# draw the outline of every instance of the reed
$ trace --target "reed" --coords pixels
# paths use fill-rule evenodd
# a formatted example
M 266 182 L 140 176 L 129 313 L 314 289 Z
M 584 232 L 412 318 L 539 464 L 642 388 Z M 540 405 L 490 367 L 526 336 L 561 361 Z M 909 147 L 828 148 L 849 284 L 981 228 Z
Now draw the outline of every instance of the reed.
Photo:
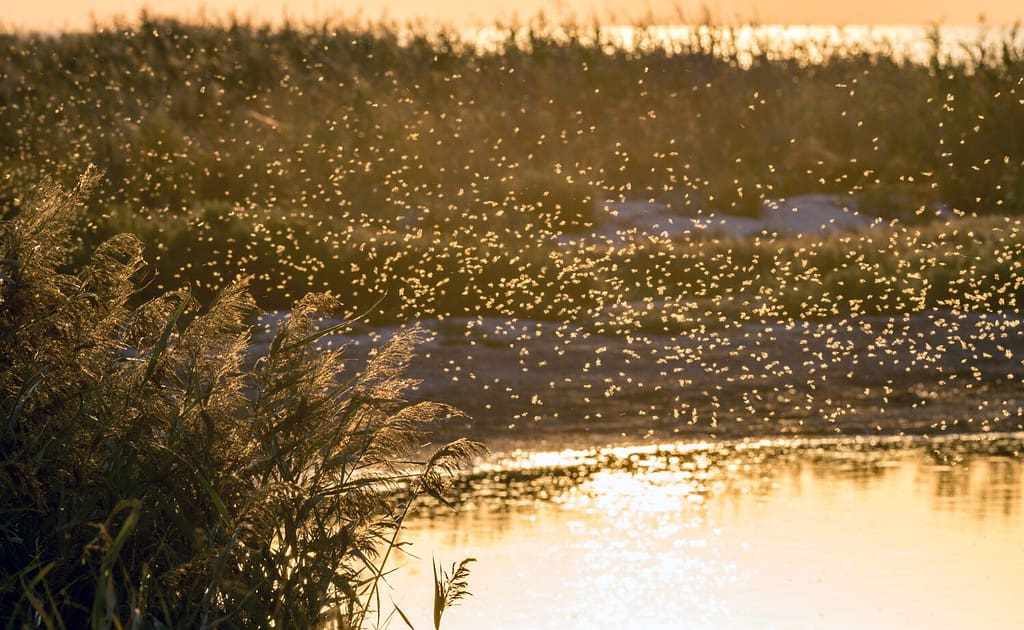
M 0 198 L 16 209 L 27 196 L 26 184 L 50 172 L 70 186 L 76 174 L 68 155 L 95 163 L 107 176 L 90 194 L 96 211 L 83 214 L 78 237 L 91 246 L 127 229 L 141 236 L 157 275 L 144 294 L 150 298 L 190 281 L 198 300 L 206 304 L 238 274 L 252 276 L 252 293 L 262 308 L 284 309 L 310 289 L 345 294 L 347 304 L 379 322 L 421 317 L 487 313 L 547 319 L 573 319 L 602 308 L 601 287 L 620 286 L 617 303 L 645 298 L 629 277 L 588 253 L 580 262 L 562 255 L 553 244 L 602 220 L 596 208 L 606 199 L 654 199 L 682 215 L 713 212 L 754 215 L 765 199 L 812 193 L 850 194 L 887 218 L 913 224 L 919 210 L 940 201 L 971 215 L 1017 215 L 1024 207 L 1020 170 L 1024 161 L 1023 53 L 1013 32 L 1002 43 L 969 45 L 959 58 L 948 55 L 936 30 L 929 57 L 916 61 L 854 43 L 814 42 L 814 60 L 764 40 L 748 59 L 735 46 L 728 27 L 710 25 L 698 36 L 667 47 L 652 44 L 653 30 L 638 29 L 638 46 L 610 42 L 600 27 L 581 24 L 496 25 L 497 41 L 487 49 L 452 31 L 345 22 L 271 28 L 241 23 L 193 23 L 143 18 L 136 22 L 100 25 L 91 33 L 54 35 L 0 34 Z M 786 300 L 776 310 L 799 317 L 801 300 Z
M 318 313 L 338 311 L 339 299 L 322 293 L 299 299 L 262 357 L 250 357 L 248 320 L 255 306 L 243 279 L 226 286 L 208 308 L 200 308 L 186 286 L 133 306 L 132 301 L 146 275 L 141 242 L 125 234 L 96 248 L 87 264 L 68 272 L 66 264 L 74 248 L 71 227 L 97 177 L 92 173 L 72 191 L 45 181 L 24 201 L 17 216 L 0 223 L 0 565 L 0 619 L 4 627 L 310 627 L 367 623 L 386 606 L 377 595 L 389 555 L 398 547 L 401 518 L 420 494 L 440 495 L 455 468 L 482 453 L 482 445 L 463 439 L 444 445 L 426 460 L 419 455 L 431 426 L 460 413 L 446 404 L 406 400 L 411 382 L 402 375 L 425 332 L 414 326 L 390 339 L 359 371 L 347 364 L 342 350 L 319 347 Z

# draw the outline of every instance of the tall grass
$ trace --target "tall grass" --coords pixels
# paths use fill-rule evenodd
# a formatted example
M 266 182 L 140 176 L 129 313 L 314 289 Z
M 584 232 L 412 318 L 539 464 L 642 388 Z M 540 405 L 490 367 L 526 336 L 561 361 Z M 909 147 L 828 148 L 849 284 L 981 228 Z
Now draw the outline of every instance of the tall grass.
M 132 236 L 117 236 L 97 248 L 87 263 L 71 273 L 65 266 L 74 245 L 70 228 L 96 176 L 87 176 L 72 192 L 46 182 L 25 199 L 17 216 L 0 224 L 0 618 L 5 627 L 306 627 L 371 623 L 374 612 L 387 609 L 377 590 L 404 515 L 420 494 L 439 495 L 455 467 L 482 452 L 480 444 L 463 439 L 444 445 L 425 461 L 417 461 L 431 424 L 459 413 L 450 406 L 431 402 L 409 403 L 403 396 L 411 384 L 402 374 L 424 332 L 414 327 L 395 336 L 358 371 L 346 364 L 342 349 L 318 348 L 317 313 L 337 311 L 340 302 L 330 295 L 310 295 L 298 300 L 263 357 L 250 358 L 248 318 L 255 307 L 242 279 L 227 286 L 207 309 L 200 309 L 186 287 L 133 306 L 132 301 L 145 274 L 141 243 Z
M 370 317 L 381 319 L 485 313 L 557 319 L 602 308 L 602 287 L 623 286 L 613 302 L 640 300 L 629 279 L 589 254 L 581 262 L 564 258 L 552 243 L 600 221 L 599 204 L 608 199 L 655 199 L 680 214 L 718 212 L 755 214 L 763 200 L 806 193 L 847 193 L 886 218 L 915 219 L 915 212 L 941 201 L 970 214 L 1018 214 L 1024 206 L 1021 170 L 1024 166 L 1024 53 L 1012 34 L 999 46 L 977 44 L 958 57 L 948 56 L 937 32 L 930 58 L 914 62 L 880 48 L 820 43 L 815 63 L 764 42 L 756 55 L 743 59 L 722 26 L 671 46 L 613 44 L 595 26 L 531 23 L 485 49 L 455 33 L 346 23 L 262 28 L 241 23 L 203 24 L 145 18 L 136 23 L 103 25 L 88 33 L 53 35 L 0 34 L 0 193 L 16 208 L 26 196 L 23 184 L 51 171 L 72 182 L 68 156 L 95 162 L 107 176 L 91 195 L 105 211 L 85 215 L 82 237 L 92 244 L 127 228 L 141 235 L 158 272 L 148 297 L 190 280 L 204 303 L 240 272 L 253 276 L 252 292 L 262 308 L 285 308 L 311 288 L 341 292 L 353 308 L 368 308 L 386 296 Z M 784 310 L 799 316 L 799 301 Z
M 387 215 L 426 207 L 443 216 L 451 202 L 516 202 L 558 221 L 585 218 L 590 199 L 671 195 L 677 204 L 744 213 L 756 211 L 760 198 L 812 192 L 868 192 L 899 206 L 905 197 L 938 197 L 957 206 L 1021 207 L 1021 80 L 1024 57 L 1013 33 L 998 50 L 980 43 L 961 57 L 948 57 L 937 32 L 931 57 L 923 64 L 856 43 L 818 44 L 820 60 L 813 64 L 766 41 L 746 64 L 723 26 L 670 46 L 610 44 L 597 27 L 537 24 L 524 33 L 509 28 L 506 39 L 485 50 L 455 33 L 404 32 L 392 25 L 322 24 L 309 27 L 258 28 L 243 23 L 201 24 L 145 19 L 135 24 L 108 24 L 86 34 L 3 36 L 0 129 L 8 188 L 40 169 L 65 169 L 70 151 L 101 166 L 110 176 L 100 195 L 141 208 L 185 208 L 198 201 Z
M 962 312 L 1013 312 L 1024 300 L 1024 230 L 1019 218 L 994 215 L 915 224 L 896 221 L 859 232 L 804 236 L 706 239 L 683 244 L 657 239 L 638 239 L 628 247 L 589 250 L 597 268 L 618 270 L 612 281 L 618 282 L 631 301 L 615 301 L 613 292 L 595 292 L 590 319 L 607 332 L 641 328 L 652 331 L 688 329 L 697 326 L 798 319 L 811 320 L 835 319 L 881 314 L 909 314 L 933 309 Z M 575 265 L 586 251 L 571 251 Z

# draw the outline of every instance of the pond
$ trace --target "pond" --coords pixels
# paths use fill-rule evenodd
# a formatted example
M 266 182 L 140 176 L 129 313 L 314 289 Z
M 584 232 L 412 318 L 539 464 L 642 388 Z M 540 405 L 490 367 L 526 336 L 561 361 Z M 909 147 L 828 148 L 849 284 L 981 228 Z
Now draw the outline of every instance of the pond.
M 406 540 L 413 543 L 390 582 L 384 597 L 398 604 L 417 628 L 431 628 L 432 556 L 446 566 L 472 556 L 471 597 L 445 613 L 442 628 L 885 628 L 1009 627 L 1018 622 L 1024 590 L 1024 514 L 1022 510 L 1024 433 L 967 437 L 724 441 L 553 452 L 525 451 L 498 455 L 458 481 L 458 509 L 426 505 L 406 525 Z M 396 616 L 392 627 L 405 626 Z

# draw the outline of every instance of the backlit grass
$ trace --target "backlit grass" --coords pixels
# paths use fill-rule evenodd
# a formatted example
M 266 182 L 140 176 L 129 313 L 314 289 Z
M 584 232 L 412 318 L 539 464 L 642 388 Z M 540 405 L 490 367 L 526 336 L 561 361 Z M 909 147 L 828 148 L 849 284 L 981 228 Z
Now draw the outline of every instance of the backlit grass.
M 141 242 L 127 234 L 105 242 L 76 273 L 62 272 L 78 195 L 87 194 L 88 177 L 74 193 L 44 183 L 26 201 L 18 218 L 0 223 L 0 608 L 0 623 L 9 628 L 212 627 L 364 627 L 390 611 L 377 586 L 400 542 L 398 530 L 418 495 L 440 496 L 446 477 L 459 465 L 482 452 L 479 443 L 457 439 L 418 462 L 430 425 L 459 413 L 448 405 L 404 400 L 411 383 L 402 374 L 424 332 L 416 327 L 395 336 L 358 370 L 347 364 L 342 350 L 318 347 L 317 313 L 337 311 L 336 298 L 312 294 L 298 300 L 262 357 L 250 358 L 247 319 L 255 307 L 243 280 L 230 283 L 205 310 L 183 289 L 132 306 L 143 264 Z
M 284 308 L 311 289 L 342 293 L 353 310 L 376 306 L 370 321 L 485 313 L 584 322 L 610 305 L 656 300 L 660 287 L 682 301 L 768 299 L 760 313 L 797 317 L 822 316 L 829 305 L 807 305 L 811 284 L 836 282 L 834 300 L 851 302 L 854 312 L 950 305 L 973 309 L 1011 280 L 994 274 L 1018 247 L 1015 223 L 989 235 L 1003 254 L 928 243 L 918 252 L 915 229 L 926 239 L 945 227 L 918 225 L 940 202 L 971 216 L 1017 215 L 1023 206 L 1024 130 L 1024 56 L 1012 32 L 1001 45 L 977 44 L 951 57 L 936 34 L 931 57 L 911 61 L 877 46 L 819 43 L 814 62 L 767 39 L 747 57 L 730 44 L 728 28 L 714 26 L 672 46 L 611 44 L 598 27 L 533 23 L 484 48 L 454 32 L 341 23 L 277 28 L 143 19 L 137 23 L 104 25 L 93 32 L 52 36 L 9 34 L 0 37 L 0 190 L 10 209 L 22 205 L 28 183 L 49 172 L 70 184 L 84 160 L 104 171 L 80 232 L 89 244 L 126 230 L 139 234 L 157 271 L 148 296 L 191 282 L 204 303 L 240 272 L 253 276 L 252 292 L 262 308 Z M 841 193 L 895 224 L 898 242 L 875 248 L 879 235 L 851 237 L 867 266 L 836 260 L 832 238 L 800 242 L 639 244 L 636 251 L 567 252 L 555 242 L 602 226 L 602 202 L 623 199 L 656 200 L 680 216 L 717 212 L 754 215 L 764 200 L 809 193 Z M 802 248 L 813 253 L 814 267 L 798 277 L 774 278 Z M 920 273 L 934 274 L 927 291 L 910 299 Z M 982 234 L 992 220 L 979 218 L 978 229 L 962 222 L 963 233 Z M 982 256 L 972 272 L 964 270 L 962 256 Z M 892 290 L 860 292 L 883 278 Z M 654 249 L 668 259 L 644 259 Z

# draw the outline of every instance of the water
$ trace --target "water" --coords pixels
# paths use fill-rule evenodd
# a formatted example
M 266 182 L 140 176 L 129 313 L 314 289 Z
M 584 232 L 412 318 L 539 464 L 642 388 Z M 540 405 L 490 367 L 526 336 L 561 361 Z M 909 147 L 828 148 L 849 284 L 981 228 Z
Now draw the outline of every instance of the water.
M 391 578 L 392 596 L 419 629 L 431 627 L 431 555 L 448 565 L 467 556 L 477 557 L 469 583 L 474 596 L 446 612 L 442 628 L 909 628 L 1009 627 L 1017 623 L 1024 587 L 1019 568 L 1024 565 L 1022 434 L 992 438 L 909 439 L 753 442 L 552 453 L 524 452 L 501 460 L 462 483 L 463 504 L 457 512 L 430 509 L 407 524 L 413 554 Z
M 1024 43 L 1024 31 L 1010 27 L 995 27 L 982 24 L 972 26 L 964 25 L 747 25 L 734 26 L 682 25 L 661 25 L 645 27 L 605 25 L 600 30 L 574 29 L 569 34 L 556 27 L 545 34 L 556 40 L 572 36 L 584 43 L 599 41 L 610 49 L 649 51 L 659 49 L 674 53 L 686 52 L 693 47 L 700 50 L 716 50 L 724 56 L 734 57 L 742 66 L 749 66 L 759 55 L 769 59 L 791 58 L 806 63 L 820 63 L 833 55 L 860 54 L 884 54 L 902 60 L 926 64 L 936 52 L 942 59 L 971 61 L 971 51 L 999 56 L 1004 43 Z M 464 37 L 482 50 L 498 49 L 507 41 L 509 30 L 500 26 L 464 31 Z M 520 42 L 527 42 L 533 30 L 523 27 L 515 35 Z
M 637 26 L 606 23 L 597 28 L 590 24 L 565 27 L 554 24 L 512 27 L 501 22 L 488 26 L 463 26 L 439 30 L 438 37 L 445 37 L 448 44 L 471 45 L 480 51 L 493 52 L 507 45 L 510 35 L 524 48 L 532 36 L 541 36 L 560 42 L 572 37 L 585 44 L 599 42 L 610 50 L 650 51 L 660 49 L 673 53 L 683 53 L 695 47 L 699 50 L 714 50 L 723 56 L 735 59 L 746 68 L 759 56 L 769 59 L 791 58 L 806 63 L 820 63 L 832 56 L 864 53 L 890 55 L 896 59 L 926 64 L 936 52 L 940 58 L 952 61 L 970 61 L 980 53 L 993 57 L 1001 55 L 1004 44 L 1021 45 L 1024 41 L 1024 30 L 1014 26 L 985 24 L 826 24 L 737 24 L 709 25 L 673 24 Z M 119 15 L 90 12 L 79 16 L 64 15 L 58 19 L 51 15 L 14 17 L 6 26 L 25 31 L 50 33 L 90 31 L 98 19 L 101 25 Z M 255 13 L 241 15 L 258 24 L 279 25 L 285 17 L 316 23 L 341 17 L 315 13 L 302 18 L 297 14 Z M 423 20 L 396 26 L 400 40 L 407 42 L 423 35 Z M 182 14 L 161 11 L 149 14 L 183 18 Z M 223 15 L 203 10 L 200 15 L 216 20 Z M 184 15 L 194 15 L 196 11 L 185 11 Z

